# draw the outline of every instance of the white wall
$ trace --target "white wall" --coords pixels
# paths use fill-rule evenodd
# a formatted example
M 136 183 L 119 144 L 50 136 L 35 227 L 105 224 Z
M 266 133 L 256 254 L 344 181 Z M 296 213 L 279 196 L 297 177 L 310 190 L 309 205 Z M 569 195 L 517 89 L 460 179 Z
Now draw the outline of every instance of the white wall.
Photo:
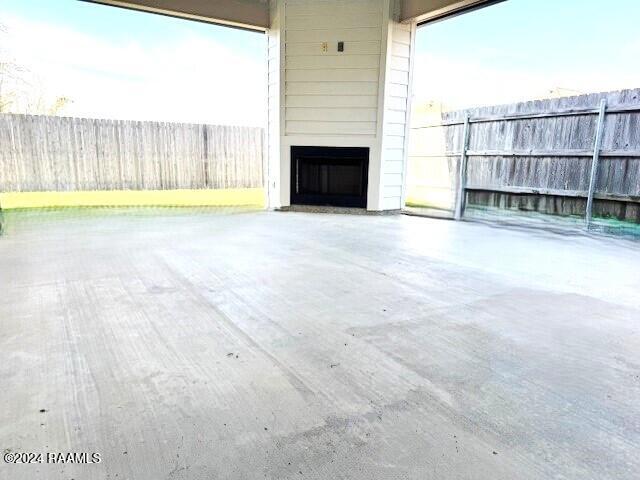
M 267 176 L 267 204 L 272 208 L 277 208 L 281 206 L 280 195 L 280 168 L 282 125 L 280 108 L 283 91 L 284 80 L 281 78 L 284 44 L 281 40 L 282 33 L 280 27 L 282 4 L 277 0 L 270 0 L 270 15 L 271 29 L 267 32 L 268 38 L 268 57 L 267 80 L 268 86 L 267 95 L 268 99 L 267 152 L 266 172 Z
M 278 147 L 269 145 L 272 164 L 270 185 L 274 189 L 269 204 L 274 208 L 289 205 L 290 171 L 290 145 L 305 145 L 368 147 L 370 151 L 369 170 L 368 210 L 400 209 L 405 152 L 403 128 L 406 122 L 408 90 L 408 58 L 412 26 L 399 24 L 392 19 L 397 18 L 399 9 L 389 0 L 272 0 L 272 24 L 269 53 L 270 114 L 269 129 L 271 140 L 280 135 Z M 337 41 L 345 41 L 345 52 L 337 52 Z M 328 52 L 322 52 L 322 42 L 328 42 Z M 388 151 L 383 157 L 383 140 Z M 280 88 L 280 95 L 276 95 L 276 85 Z
M 382 177 L 381 206 L 383 210 L 401 209 L 404 205 L 404 190 L 408 143 L 411 97 L 410 99 L 413 51 L 415 39 L 415 24 L 400 24 L 392 18 L 389 28 L 390 47 L 388 51 L 382 141 Z
M 310 134 L 314 135 L 375 136 L 376 132 L 378 87 L 382 30 L 382 0 L 287 0 L 285 8 L 286 76 L 286 126 L 285 131 L 287 135 Z M 337 52 L 337 41 L 345 41 L 344 53 Z M 328 51 L 323 53 L 321 47 L 322 42 L 328 42 Z

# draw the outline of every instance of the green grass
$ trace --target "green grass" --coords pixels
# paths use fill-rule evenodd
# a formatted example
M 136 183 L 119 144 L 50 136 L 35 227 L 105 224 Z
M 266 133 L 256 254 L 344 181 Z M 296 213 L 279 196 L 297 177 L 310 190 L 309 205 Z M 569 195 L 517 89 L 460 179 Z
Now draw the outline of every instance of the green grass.
M 0 193 L 0 208 L 6 210 L 40 208 L 99 207 L 138 207 L 142 206 L 175 207 L 199 207 L 248 206 L 264 208 L 265 204 L 265 197 L 263 188 L 243 188 L 239 189 L 181 190 L 150 190 L 140 191 L 124 190 L 102 191 L 50 192 L 18 192 Z

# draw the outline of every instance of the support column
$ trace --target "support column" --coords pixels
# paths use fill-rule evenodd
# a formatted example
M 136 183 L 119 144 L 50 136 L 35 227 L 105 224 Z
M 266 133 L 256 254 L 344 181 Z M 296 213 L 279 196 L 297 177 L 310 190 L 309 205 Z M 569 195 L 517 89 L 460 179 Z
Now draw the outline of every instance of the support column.
M 276 208 L 288 206 L 290 201 L 290 146 L 364 147 L 369 149 L 367 210 L 398 210 L 403 207 L 411 96 L 411 82 L 416 28 L 415 23 L 399 23 L 400 0 L 329 0 L 325 2 L 310 2 L 306 0 L 271 0 L 271 27 L 269 31 L 268 82 L 269 86 L 268 165 L 269 207 Z
M 606 99 L 602 99 L 600 105 L 599 114 L 596 126 L 594 142 L 594 148 L 590 173 L 590 179 L 585 218 L 586 228 L 588 229 L 591 223 L 594 197 L 597 184 L 599 160 L 606 113 Z

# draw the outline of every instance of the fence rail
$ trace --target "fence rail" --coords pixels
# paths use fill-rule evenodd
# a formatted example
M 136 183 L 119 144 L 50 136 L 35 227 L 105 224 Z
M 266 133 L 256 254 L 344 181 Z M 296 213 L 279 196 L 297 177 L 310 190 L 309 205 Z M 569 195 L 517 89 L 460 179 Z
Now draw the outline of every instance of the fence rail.
M 481 123 L 498 121 L 513 120 L 535 119 L 555 117 L 563 117 L 599 114 L 599 108 L 585 108 L 581 109 L 570 109 L 554 111 L 525 113 L 521 114 L 502 115 L 470 118 L 470 123 Z M 414 127 L 414 130 L 433 128 L 437 128 L 445 126 L 463 125 L 465 121 L 450 121 L 448 122 L 440 122 Z M 636 112 L 640 111 L 640 105 L 633 105 L 629 106 L 608 108 L 606 113 L 623 113 Z
M 0 192 L 43 191 L 208 189 L 261 187 L 263 182 L 263 129 L 259 128 L 159 122 L 146 122 L 6 114 L 0 114 Z
M 441 121 L 414 126 L 410 153 L 409 184 L 417 179 L 411 177 L 411 171 L 421 171 L 423 179 L 430 177 L 429 169 L 424 167 L 424 162 L 440 160 L 440 171 L 446 161 L 451 192 L 455 192 L 452 209 L 456 219 L 462 218 L 468 194 L 479 191 L 518 195 L 544 195 L 586 201 L 583 207 L 586 225 L 590 225 L 596 200 L 600 201 L 598 214 L 609 215 L 605 202 L 622 202 L 634 206 L 622 216 L 640 222 L 640 182 L 640 89 L 481 108 L 444 114 Z M 575 213 L 575 205 L 568 210 Z

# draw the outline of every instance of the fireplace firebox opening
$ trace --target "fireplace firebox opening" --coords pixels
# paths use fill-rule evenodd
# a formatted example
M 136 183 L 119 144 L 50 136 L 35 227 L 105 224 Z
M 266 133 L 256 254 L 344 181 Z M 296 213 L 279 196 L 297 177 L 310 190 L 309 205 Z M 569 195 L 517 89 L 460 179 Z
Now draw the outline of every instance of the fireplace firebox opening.
M 291 146 L 291 204 L 367 208 L 367 196 L 369 148 L 350 147 Z

